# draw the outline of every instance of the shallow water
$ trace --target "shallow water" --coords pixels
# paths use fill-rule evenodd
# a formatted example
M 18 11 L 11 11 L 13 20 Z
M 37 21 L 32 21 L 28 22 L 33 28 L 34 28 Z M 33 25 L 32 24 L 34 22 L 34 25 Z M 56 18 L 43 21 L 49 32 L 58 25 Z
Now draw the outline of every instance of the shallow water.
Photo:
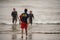
M 26 38 L 26 36 L 24 32 L 24 35 L 23 35 L 24 36 L 23 39 L 21 38 L 21 30 L 18 24 L 17 26 L 13 26 L 13 25 L 0 25 L 0 40 L 7 40 L 8 39 L 8 40 L 60 40 L 60 25 L 53 25 L 53 24 L 52 25 L 51 24 L 50 25 L 47 25 L 47 24 L 46 25 L 45 24 L 44 25 L 41 25 L 41 24 L 34 24 L 31 26 L 30 24 L 29 27 L 28 27 L 29 29 L 28 29 L 28 37 Z M 16 27 L 16 29 L 13 28 L 12 27 Z M 16 29 L 18 29 L 17 31 Z M 14 30 L 14 31 L 13 30 Z M 15 30 L 16 30 L 16 31 Z M 58 33 L 59 32 L 59 33 Z M 51 34 L 52 33 L 52 34 Z

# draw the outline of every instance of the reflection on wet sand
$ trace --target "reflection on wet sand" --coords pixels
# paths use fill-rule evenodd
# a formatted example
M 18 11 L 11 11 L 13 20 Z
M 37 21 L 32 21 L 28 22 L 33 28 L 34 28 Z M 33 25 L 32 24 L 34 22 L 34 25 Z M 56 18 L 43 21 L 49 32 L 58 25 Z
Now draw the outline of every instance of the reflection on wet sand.
M 32 40 L 32 33 L 30 33 L 29 36 L 29 40 Z
M 17 36 L 16 33 L 13 33 L 12 36 L 12 40 L 17 40 Z
M 14 24 L 12 26 L 12 32 L 13 30 L 12 36 L 12 40 L 16 40 L 17 38 L 16 31 L 15 33 L 16 27 L 18 25 Z
M 2 25 L 2 26 L 0 25 L 0 29 L 2 29 L 0 30 L 0 40 L 7 40 L 8 39 L 8 40 L 60 40 L 60 25 L 52 25 L 50 24 L 50 25 L 48 25 L 47 24 L 46 25 L 44 24 L 44 25 L 37 24 L 37 25 L 35 24 L 34 26 L 32 26 L 32 29 L 28 30 L 28 37 L 26 38 L 25 33 L 23 34 L 24 36 L 23 38 L 21 38 L 21 30 L 18 31 L 10 31 L 10 30 L 9 31 L 7 27 L 12 28 L 14 30 L 14 27 L 15 25 L 13 25 L 12 26 L 11 25 L 10 26 L 8 25 L 8 26 L 7 25 Z M 6 29 L 7 28 L 7 30 L 5 31 L 4 29 Z M 18 27 L 18 25 L 15 26 Z M 7 26 L 7 27 L 6 26 Z M 13 27 L 13 28 L 12 27 Z
M 33 40 L 28 37 L 24 38 L 26 39 L 22 38 L 19 40 Z
M 13 24 L 12 27 L 12 32 L 13 30 L 12 35 L 12 40 L 17 40 L 18 37 L 17 36 L 16 31 L 17 33 L 16 29 L 17 25 L 15 24 Z M 23 38 L 25 37 L 18 39 L 21 40 L 32 40 L 32 33 L 31 30 L 27 37 Z M 21 36 L 20 34 L 19 38 Z M 25 34 L 24 33 L 24 35 L 25 35 Z
M 16 26 L 18 25 L 14 24 L 12 26 L 12 30 L 13 32 L 16 31 Z
M 32 34 L 30 34 L 26 37 L 25 35 L 22 39 L 22 37 L 18 40 L 32 40 Z

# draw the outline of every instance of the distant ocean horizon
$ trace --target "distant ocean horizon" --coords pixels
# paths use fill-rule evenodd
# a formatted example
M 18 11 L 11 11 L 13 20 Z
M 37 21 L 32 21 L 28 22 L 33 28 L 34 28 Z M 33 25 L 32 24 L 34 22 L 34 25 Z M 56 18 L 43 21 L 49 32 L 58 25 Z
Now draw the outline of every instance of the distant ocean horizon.
M 28 10 L 28 14 L 30 10 L 32 10 L 34 15 L 33 23 L 60 23 L 60 0 L 0 0 L 0 23 L 5 24 L 3 23 L 8 24 L 12 24 L 12 17 L 11 16 L 12 8 L 16 8 L 16 9 L 18 13 L 18 17 L 22 12 L 23 14 L 24 9 L 27 8 Z M 18 25 L 19 21 L 19 19 L 17 23 Z

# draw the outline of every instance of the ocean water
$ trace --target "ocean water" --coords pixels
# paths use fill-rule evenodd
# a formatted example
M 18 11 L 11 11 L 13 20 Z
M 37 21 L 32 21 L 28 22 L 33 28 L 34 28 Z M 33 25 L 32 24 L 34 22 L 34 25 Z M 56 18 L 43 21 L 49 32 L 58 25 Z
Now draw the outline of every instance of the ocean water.
M 12 22 L 11 23 L 12 19 L 11 15 L 12 9 L 12 8 L 16 8 L 16 9 L 18 13 L 18 17 L 22 12 L 23 14 L 23 11 L 26 7 L 28 10 L 28 14 L 30 10 L 32 10 L 34 15 L 33 23 L 60 23 L 60 0 L 0 0 L 0 23 L 2 23 L 11 24 Z M 19 19 L 18 22 L 16 23 L 19 23 Z

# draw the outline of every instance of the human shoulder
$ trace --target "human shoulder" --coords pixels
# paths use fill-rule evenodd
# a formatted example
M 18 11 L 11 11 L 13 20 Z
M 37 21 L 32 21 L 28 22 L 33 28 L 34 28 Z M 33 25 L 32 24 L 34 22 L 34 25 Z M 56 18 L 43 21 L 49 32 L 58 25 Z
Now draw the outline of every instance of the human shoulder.
M 22 16 L 24 13 L 19 14 Z

